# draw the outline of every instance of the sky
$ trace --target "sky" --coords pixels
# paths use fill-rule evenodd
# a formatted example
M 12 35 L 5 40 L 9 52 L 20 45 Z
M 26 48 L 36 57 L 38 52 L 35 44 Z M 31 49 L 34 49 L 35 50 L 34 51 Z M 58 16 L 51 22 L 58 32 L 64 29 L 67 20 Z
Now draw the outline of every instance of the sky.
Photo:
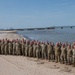
M 12 28 L 33 28 L 44 27 L 59 26 L 72 26 L 70 25 L 74 26 L 75 24 L 75 0 L 0 0 L 0 29 L 5 28 L 5 29 L 9 28 L 7 29 Z

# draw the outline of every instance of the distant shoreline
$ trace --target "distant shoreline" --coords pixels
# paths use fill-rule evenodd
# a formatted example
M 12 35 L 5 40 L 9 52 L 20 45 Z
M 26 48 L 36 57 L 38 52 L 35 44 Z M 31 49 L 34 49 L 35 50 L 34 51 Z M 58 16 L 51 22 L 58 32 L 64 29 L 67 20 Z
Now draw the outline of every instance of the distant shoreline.
M 17 33 L 17 31 L 13 30 L 7 30 L 9 31 L 4 30 L 2 31 L 0 31 L 0 39 L 6 39 L 6 38 L 10 40 L 17 39 L 22 40 L 23 39 L 28 40 L 30 39 L 26 37 Z
M 17 31 L 15 30 L 0 30 L 0 33 L 17 33 Z

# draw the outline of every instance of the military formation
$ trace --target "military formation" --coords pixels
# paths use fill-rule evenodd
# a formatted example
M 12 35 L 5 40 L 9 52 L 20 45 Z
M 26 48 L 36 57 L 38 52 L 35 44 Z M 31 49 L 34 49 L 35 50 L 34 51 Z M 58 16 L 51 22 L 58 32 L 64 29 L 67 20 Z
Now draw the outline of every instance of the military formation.
M 58 62 L 62 64 L 71 65 L 73 65 L 75 68 L 75 41 L 73 44 L 69 44 L 68 42 L 62 44 L 61 42 L 58 42 L 55 44 L 51 42 L 46 41 L 48 42 L 43 42 L 32 40 L 33 41 L 28 40 L 24 40 L 23 38 L 22 40 L 16 39 L 15 41 L 15 39 L 11 41 L 6 38 L 7 39 L 0 40 L 0 55 L 18 55 L 16 56 L 20 55 L 28 57 L 33 57 L 39 59 L 43 59 L 58 63 Z

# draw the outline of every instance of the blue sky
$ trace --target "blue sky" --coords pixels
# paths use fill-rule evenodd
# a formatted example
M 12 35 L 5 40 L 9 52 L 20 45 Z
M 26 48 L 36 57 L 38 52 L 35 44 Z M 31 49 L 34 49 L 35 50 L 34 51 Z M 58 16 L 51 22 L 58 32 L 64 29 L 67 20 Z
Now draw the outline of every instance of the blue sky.
M 43 27 L 58 26 L 64 26 L 75 25 L 75 0 L 0 0 L 0 29 L 3 28 L 28 28 Z

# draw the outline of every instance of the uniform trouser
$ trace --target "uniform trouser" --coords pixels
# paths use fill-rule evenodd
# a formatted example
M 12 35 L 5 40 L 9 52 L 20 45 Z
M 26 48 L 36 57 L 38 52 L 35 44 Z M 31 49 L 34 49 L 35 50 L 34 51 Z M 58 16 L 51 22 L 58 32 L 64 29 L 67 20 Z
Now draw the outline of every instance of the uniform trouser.
M 20 49 L 17 49 L 16 51 L 16 55 L 20 55 Z
M 36 52 L 37 51 L 33 50 L 33 57 L 36 57 Z
M 7 55 L 8 53 L 8 46 L 5 46 L 4 50 L 4 54 Z
M 1 53 L 1 47 L 0 49 L 0 55 Z
M 4 52 L 5 55 L 7 55 L 7 49 L 5 49 Z
M 75 56 L 73 59 L 73 65 L 75 68 Z
M 30 50 L 25 50 L 25 56 L 28 56 L 28 51 Z
M 67 62 L 70 66 L 71 65 L 73 60 L 72 61 L 72 57 L 67 57 Z
M 1 48 L 1 54 L 4 54 L 4 48 Z
M 11 50 L 9 48 L 8 53 L 9 54 L 11 54 Z
M 60 62 L 60 55 L 55 55 L 55 60 L 56 64 L 58 62 Z
M 22 48 L 22 54 L 20 55 L 25 55 L 24 48 Z
M 61 61 L 64 65 L 64 63 L 67 64 L 67 56 L 66 55 L 62 55 L 61 57 Z
M 25 47 L 23 45 L 21 48 L 21 55 L 25 55 L 24 50 L 25 52 Z
M 31 52 L 29 50 L 28 54 L 30 58 L 31 56 Z
M 47 59 L 46 52 L 42 52 L 42 59 L 45 59 L 43 58 Z
M 20 47 L 20 55 L 23 55 L 22 50 Z
M 28 54 L 30 58 L 31 56 L 32 58 L 32 50 L 29 50 Z
M 48 58 L 49 62 L 51 59 L 53 62 L 54 58 L 54 54 L 48 53 Z
M 36 52 L 36 56 L 39 60 L 40 56 L 40 53 L 38 52 Z
M 22 55 L 25 56 L 25 50 L 24 48 L 23 53 Z
M 27 50 L 25 50 L 25 56 L 27 56 Z
M 12 54 L 12 49 L 9 49 L 8 52 L 8 54 Z
M 17 49 L 13 48 L 12 53 L 14 56 L 16 54 L 16 50 Z

